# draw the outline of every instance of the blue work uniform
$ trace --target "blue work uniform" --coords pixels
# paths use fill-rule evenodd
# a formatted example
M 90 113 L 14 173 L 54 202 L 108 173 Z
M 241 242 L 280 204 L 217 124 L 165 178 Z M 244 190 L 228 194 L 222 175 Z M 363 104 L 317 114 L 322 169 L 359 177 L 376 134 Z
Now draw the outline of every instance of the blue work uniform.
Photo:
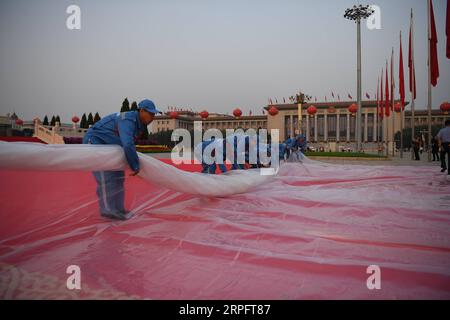
M 136 172 L 140 170 L 139 159 L 136 151 L 135 140 L 142 134 L 144 127 L 141 123 L 138 111 L 129 111 L 131 112 L 117 113 L 105 117 L 93 125 L 87 132 L 83 140 L 84 144 L 118 145 L 123 147 L 127 161 L 131 169 Z M 102 214 L 112 212 L 125 212 L 124 203 L 125 194 L 124 191 L 124 182 L 125 178 L 124 171 L 106 171 L 102 172 L 92 172 L 97 182 L 97 193 L 100 209 Z
M 224 144 L 224 140 L 220 139 L 212 139 L 203 142 L 196 146 L 195 151 L 195 155 L 198 160 L 201 161 L 202 167 L 202 173 L 209 174 L 215 174 L 217 167 L 217 163 L 218 162 L 214 161 L 210 164 L 206 163 L 212 161 L 206 161 L 205 157 L 211 156 L 211 158 L 216 158 L 215 149 L 213 154 L 203 156 L 206 148 L 211 145 L 211 148 L 216 147 L 214 148 L 219 148 L 219 144 L 222 143 Z M 224 163 L 226 158 L 225 155 L 225 150 L 223 149 L 223 160 L 219 167 L 222 172 L 225 173 L 228 171 Z
M 244 154 L 244 159 L 247 155 L 246 153 L 245 155 L 246 146 L 248 146 L 249 138 L 248 136 L 242 135 L 238 135 L 234 134 L 236 135 L 231 135 L 226 138 L 226 139 L 230 146 L 232 146 L 233 150 L 233 160 L 228 157 L 232 155 L 227 155 L 227 157 L 232 163 L 231 171 L 232 170 L 244 170 L 246 165 L 242 164 L 238 164 L 238 151 L 242 151 Z M 244 149 L 245 150 L 238 150 L 238 146 L 243 143 L 245 144 Z
M 284 144 L 280 144 L 280 160 L 284 160 L 284 156 L 285 152 L 287 154 L 287 158 L 289 158 L 291 150 L 299 150 L 303 153 L 305 153 L 307 148 L 307 143 L 306 138 L 304 135 L 300 135 L 294 138 L 291 138 L 285 141 Z M 300 143 L 300 139 L 302 139 L 305 141 L 301 142 Z

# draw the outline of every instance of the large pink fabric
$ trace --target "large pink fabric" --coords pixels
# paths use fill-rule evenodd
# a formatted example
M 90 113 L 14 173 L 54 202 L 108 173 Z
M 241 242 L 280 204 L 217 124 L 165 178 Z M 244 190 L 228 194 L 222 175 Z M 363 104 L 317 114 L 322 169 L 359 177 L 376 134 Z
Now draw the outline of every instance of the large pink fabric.
M 127 206 L 136 210 L 136 216 L 125 222 L 111 222 L 100 217 L 97 208 L 94 179 L 89 173 L 0 171 L 0 285 L 0 298 L 14 299 L 25 298 L 138 298 L 163 299 L 450 299 L 450 182 L 440 174 L 438 168 L 410 167 L 342 166 L 309 161 L 303 164 L 288 164 L 283 166 L 278 177 L 245 194 L 221 198 L 203 198 L 161 189 L 138 178 L 126 178 Z M 82 291 L 69 291 L 66 287 L 68 265 L 79 265 L 82 276 Z M 367 290 L 368 265 L 378 265 L 381 269 L 381 290 Z M 198 170 L 198 166 L 184 166 L 188 170 Z

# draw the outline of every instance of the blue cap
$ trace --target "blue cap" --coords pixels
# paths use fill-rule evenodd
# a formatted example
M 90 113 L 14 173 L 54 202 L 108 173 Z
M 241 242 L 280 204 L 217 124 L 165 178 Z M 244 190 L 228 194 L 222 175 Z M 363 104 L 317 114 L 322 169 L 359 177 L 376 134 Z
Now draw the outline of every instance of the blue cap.
M 162 112 L 157 109 L 155 105 L 151 100 L 146 99 L 142 101 L 138 104 L 138 109 L 143 109 L 151 113 L 156 114 L 161 113 L 162 115 Z

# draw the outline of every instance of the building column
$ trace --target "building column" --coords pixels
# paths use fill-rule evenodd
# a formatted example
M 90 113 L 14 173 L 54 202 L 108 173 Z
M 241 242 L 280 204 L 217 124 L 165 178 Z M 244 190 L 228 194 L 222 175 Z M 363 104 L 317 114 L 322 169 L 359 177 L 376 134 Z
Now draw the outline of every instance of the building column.
M 307 115 L 306 118 L 306 138 L 309 143 L 310 140 L 310 126 L 309 115 Z
M 336 115 L 336 141 L 339 142 L 340 140 L 340 116 L 338 112 Z
M 294 136 L 294 128 L 293 119 L 293 115 L 290 115 L 290 137 L 287 138 L 290 138 Z
M 364 121 L 364 142 L 368 142 L 368 114 L 366 111 Z
M 374 131 L 373 138 L 373 142 L 378 142 L 378 136 L 377 127 L 378 129 L 377 116 L 378 116 L 375 112 L 374 117 L 374 126 L 373 133 Z
M 315 126 L 314 129 L 314 139 L 316 143 L 318 140 L 318 117 L 317 112 L 314 117 L 314 122 Z
M 347 114 L 347 129 L 346 138 L 349 143 L 350 141 L 350 115 L 348 111 Z
M 325 112 L 324 117 L 324 141 L 327 142 L 328 142 L 328 126 L 327 115 Z

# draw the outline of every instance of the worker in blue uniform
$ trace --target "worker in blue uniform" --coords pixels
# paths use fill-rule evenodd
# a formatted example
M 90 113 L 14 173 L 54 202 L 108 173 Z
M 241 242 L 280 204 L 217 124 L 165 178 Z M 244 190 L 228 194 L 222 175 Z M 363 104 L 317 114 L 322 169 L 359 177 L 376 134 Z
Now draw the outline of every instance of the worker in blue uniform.
M 279 145 L 279 152 L 280 160 L 290 159 L 289 158 L 291 153 L 295 151 L 299 151 L 303 154 L 306 152 L 307 148 L 307 141 L 306 136 L 301 134 L 293 138 L 288 139 L 283 143 Z
M 201 160 L 202 168 L 202 173 L 207 174 L 216 174 L 217 164 L 219 164 L 219 167 L 222 173 L 226 173 L 227 169 L 225 165 L 226 155 L 226 140 L 222 139 L 216 139 L 213 137 L 212 139 L 204 141 L 195 147 L 195 156 L 199 162 Z M 215 153 L 218 150 L 222 150 L 221 155 L 219 154 L 220 152 Z M 222 156 L 222 161 L 218 161 L 220 156 Z M 209 149 L 205 154 L 205 149 Z
M 227 159 L 232 163 L 231 170 L 244 170 L 245 166 L 244 163 L 237 163 L 242 159 L 238 159 L 238 155 L 245 157 L 245 151 L 248 145 L 248 136 L 241 134 L 233 134 L 226 137 L 227 144 L 226 155 Z
M 140 137 L 145 127 L 153 121 L 155 114 L 161 113 L 152 101 L 147 99 L 140 102 L 138 106 L 138 110 L 134 111 L 112 114 L 105 117 L 93 125 L 87 132 L 83 140 L 83 144 L 104 145 L 117 145 L 122 146 L 129 166 L 132 172 L 129 176 L 134 176 L 138 175 L 140 168 L 139 160 L 135 144 L 135 139 Z M 126 220 L 126 216 L 127 212 L 124 206 L 124 184 L 125 176 L 124 171 L 106 171 L 102 172 L 92 172 L 97 182 L 97 193 L 101 215 L 109 219 Z

